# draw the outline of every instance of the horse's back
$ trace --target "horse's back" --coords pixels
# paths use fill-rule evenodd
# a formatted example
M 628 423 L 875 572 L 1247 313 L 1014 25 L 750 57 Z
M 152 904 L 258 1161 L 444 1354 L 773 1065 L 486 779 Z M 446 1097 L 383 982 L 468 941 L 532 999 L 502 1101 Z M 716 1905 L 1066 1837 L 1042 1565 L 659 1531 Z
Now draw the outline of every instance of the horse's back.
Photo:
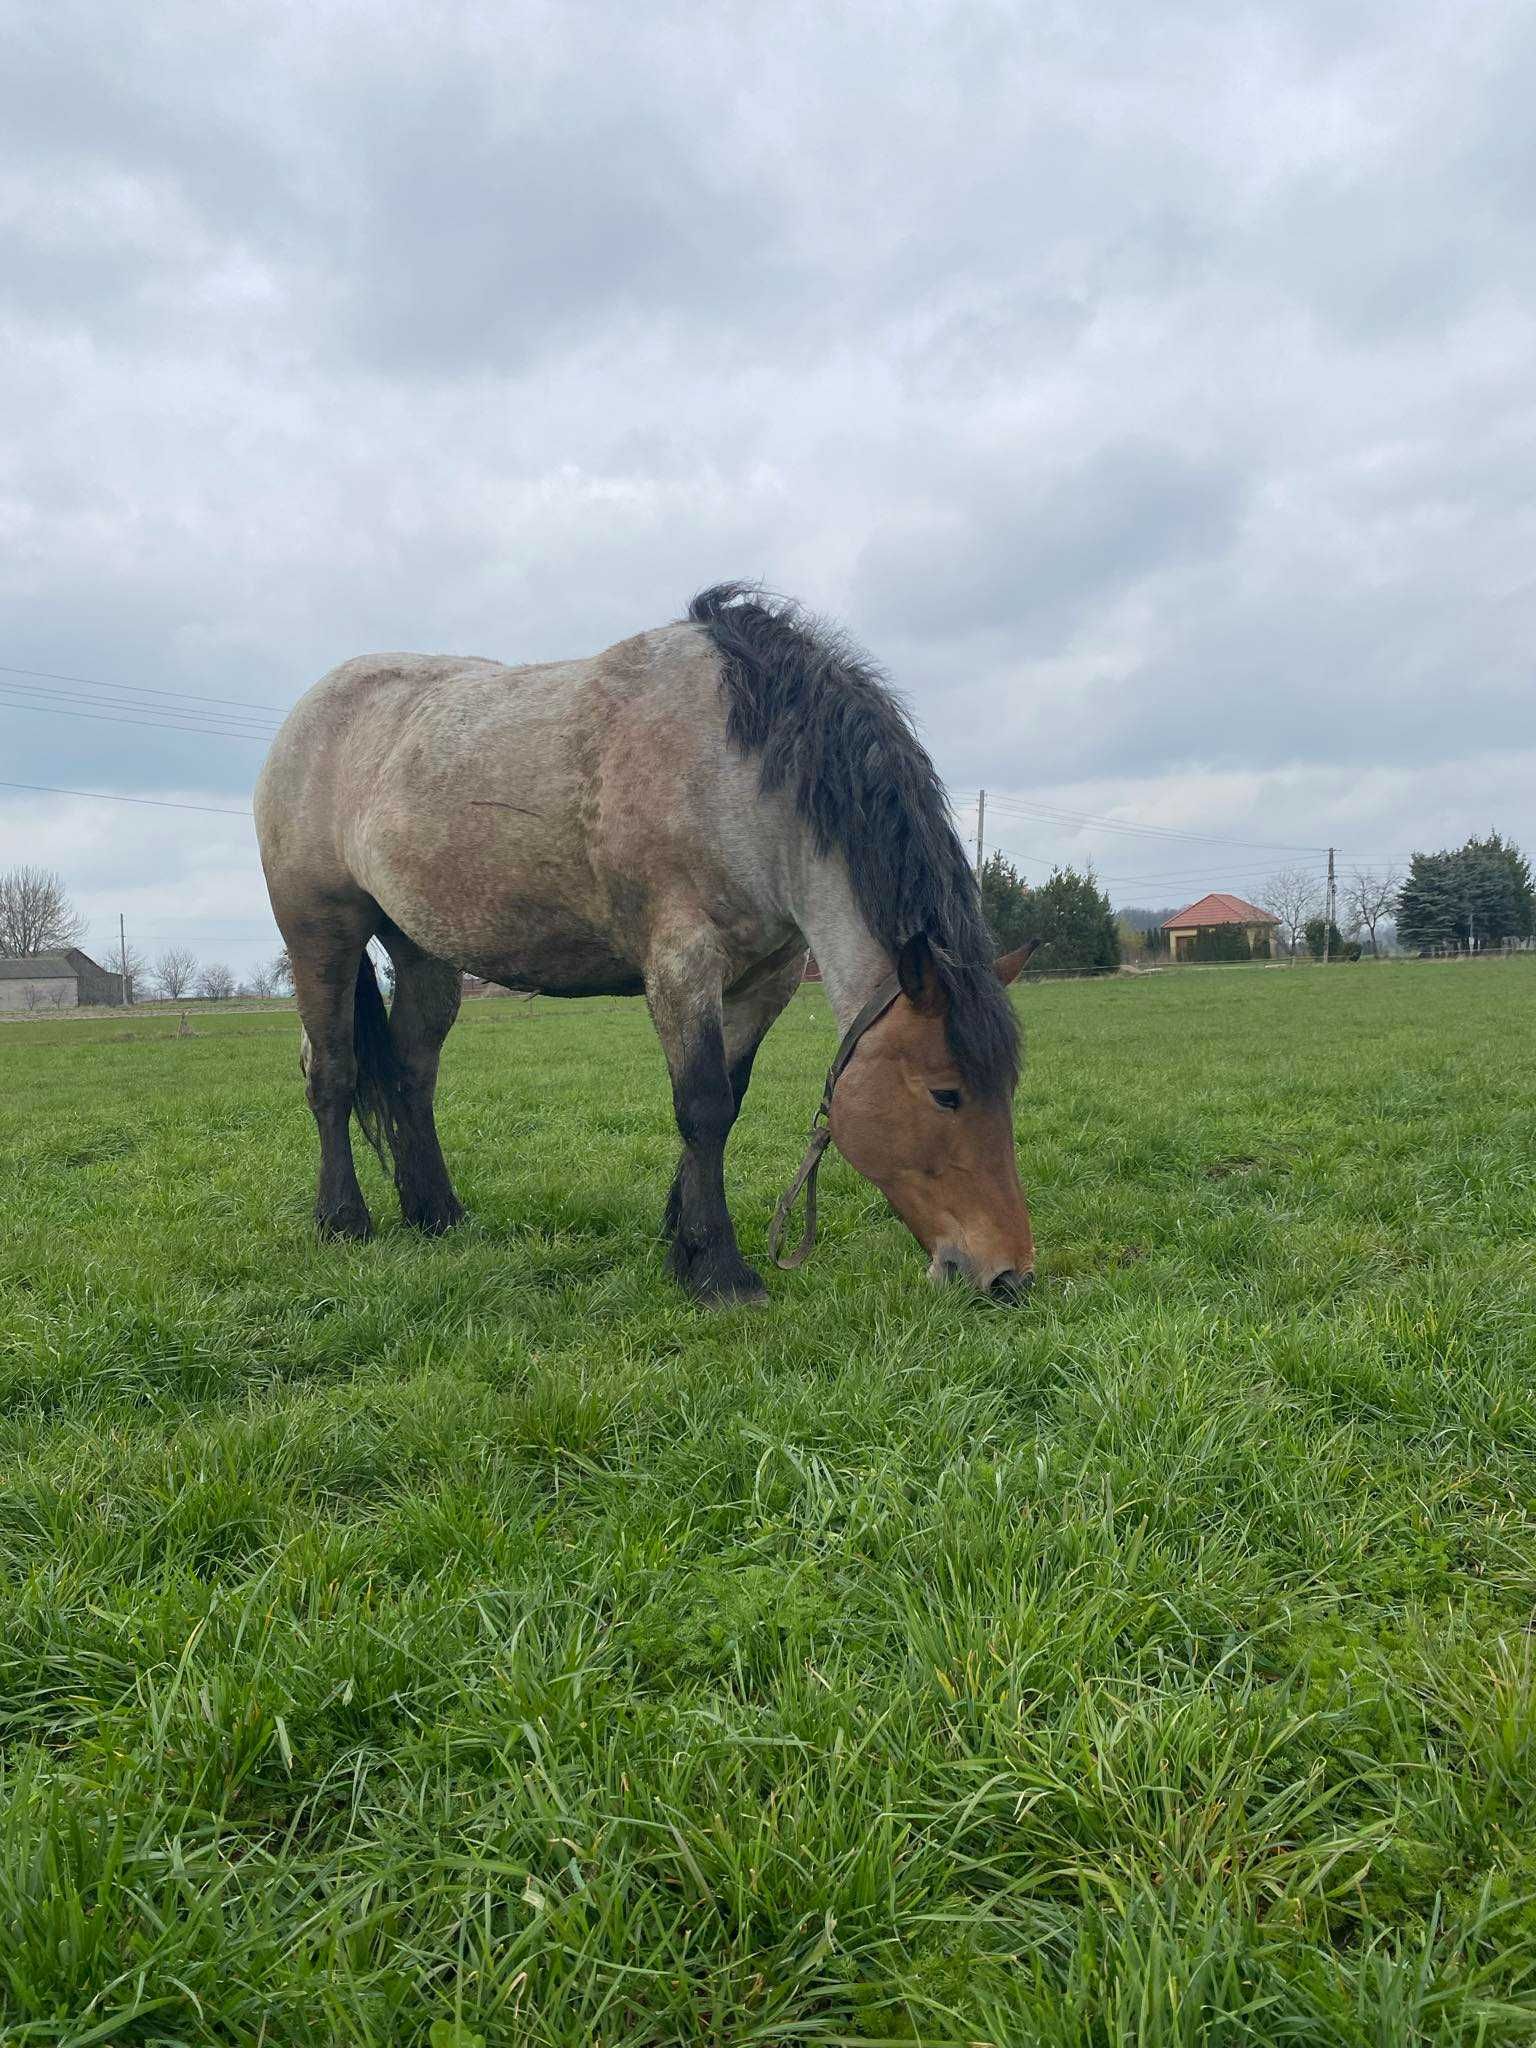
M 682 625 L 635 635 L 589 658 L 512 666 L 484 657 L 388 652 L 353 657 L 324 674 L 288 713 L 258 778 L 255 811 L 264 848 L 299 811 L 321 805 L 333 820 L 365 810 L 400 775 L 410 776 L 420 791 L 444 778 L 454 785 L 465 772 L 484 776 L 516 761 L 558 775 L 574 751 L 590 759 L 601 729 L 637 697 L 689 698 L 686 709 L 696 723 L 716 676 L 713 658 L 697 628 Z M 680 704 L 657 706 L 660 720 L 674 727 Z
M 325 675 L 288 715 L 261 776 L 255 807 L 263 857 L 274 896 L 362 890 L 425 949 L 500 979 L 512 979 L 517 963 L 498 950 L 512 930 L 529 962 L 518 976 L 545 987 L 614 985 L 619 961 L 631 979 L 653 909 L 666 895 L 694 894 L 755 776 L 725 740 L 717 655 L 697 626 L 682 624 L 636 635 L 586 659 L 511 667 L 487 659 L 389 653 L 355 658 Z

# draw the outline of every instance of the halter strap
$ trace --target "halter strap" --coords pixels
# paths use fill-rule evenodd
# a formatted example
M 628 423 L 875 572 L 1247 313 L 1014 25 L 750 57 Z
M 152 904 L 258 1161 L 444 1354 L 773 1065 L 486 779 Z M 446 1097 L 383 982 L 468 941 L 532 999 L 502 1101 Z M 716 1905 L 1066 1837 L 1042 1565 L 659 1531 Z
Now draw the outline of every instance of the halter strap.
M 884 1015 L 901 992 L 899 977 L 893 973 L 881 982 L 856 1015 L 844 1034 L 826 1078 L 821 1099 L 811 1125 L 807 1149 L 794 1177 L 778 1204 L 769 1229 L 768 1251 L 776 1266 L 787 1271 L 797 1268 L 807 1259 L 815 1243 L 817 1216 L 817 1175 L 823 1154 L 832 1138 L 828 1124 L 835 1086 L 853 1056 L 865 1031 Z M 799 1243 L 787 1256 L 779 1256 L 783 1233 L 803 1189 L 806 1197 L 805 1224 Z

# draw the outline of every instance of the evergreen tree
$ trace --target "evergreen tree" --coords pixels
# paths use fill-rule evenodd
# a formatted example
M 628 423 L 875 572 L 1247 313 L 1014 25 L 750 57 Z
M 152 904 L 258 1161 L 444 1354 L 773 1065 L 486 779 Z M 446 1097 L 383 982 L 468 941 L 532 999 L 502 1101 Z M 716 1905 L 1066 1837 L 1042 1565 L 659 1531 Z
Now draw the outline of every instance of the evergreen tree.
M 1324 958 L 1325 936 L 1327 941 L 1328 956 L 1331 961 L 1344 958 L 1345 942 L 1336 924 L 1330 922 L 1319 916 L 1309 919 L 1304 928 L 1305 943 L 1313 959 L 1320 961 Z M 1359 950 L 1358 946 L 1355 953 L 1358 959 Z
M 1029 891 L 1021 875 L 1000 851 L 994 851 L 984 862 L 978 878 L 983 912 L 999 953 L 1015 950 L 1034 932 L 1029 920 Z
M 1504 842 L 1496 831 L 1482 839 L 1470 838 L 1456 857 L 1461 866 L 1468 922 L 1467 942 L 1476 946 L 1497 945 L 1507 938 L 1529 938 L 1533 930 L 1533 894 L 1529 865 L 1517 846 Z
M 1251 957 L 1246 931 L 1239 925 L 1225 924 L 1199 927 L 1185 957 L 1194 962 L 1217 963 L 1247 962 Z
M 1493 830 L 1483 839 L 1471 838 L 1459 849 L 1415 854 L 1398 901 L 1398 938 L 1403 945 L 1422 951 L 1496 947 L 1508 939 L 1528 939 L 1536 929 L 1536 897 L 1528 861 L 1519 848 Z
M 1435 854 L 1415 853 L 1398 899 L 1397 920 L 1399 940 L 1403 945 L 1424 952 L 1456 945 L 1462 925 L 1453 854 L 1446 852 Z
M 1119 928 L 1107 895 L 1099 888 L 1091 872 L 1083 875 L 1068 867 L 1055 869 L 1046 883 L 1027 893 L 1027 919 L 1029 934 L 1038 934 L 1043 942 L 1030 967 L 1044 970 L 1079 970 L 1118 967 L 1121 955 Z

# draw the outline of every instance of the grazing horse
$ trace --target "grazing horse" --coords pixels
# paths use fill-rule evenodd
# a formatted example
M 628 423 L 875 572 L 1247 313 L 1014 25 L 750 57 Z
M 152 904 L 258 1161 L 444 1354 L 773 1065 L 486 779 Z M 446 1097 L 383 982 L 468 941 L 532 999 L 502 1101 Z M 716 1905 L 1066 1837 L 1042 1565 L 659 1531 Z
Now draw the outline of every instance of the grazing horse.
M 665 1210 L 670 1270 L 697 1298 L 717 1304 L 764 1298 L 759 1276 L 741 1257 L 724 1191 L 723 1156 L 761 1040 L 800 982 L 809 946 L 845 1040 L 829 1108 L 829 1135 L 849 1162 L 880 1189 L 929 1255 L 932 1277 L 960 1274 L 980 1290 L 1015 1299 L 1031 1281 L 1035 1249 L 1015 1159 L 1011 1107 L 1018 1066 L 1018 1027 L 1005 988 L 1024 956 L 995 962 L 973 872 L 952 827 L 938 777 L 900 705 L 872 665 L 839 635 L 745 585 L 721 585 L 694 598 L 686 620 L 636 635 L 591 658 L 511 668 L 487 659 L 391 654 L 352 659 L 321 679 L 287 716 L 260 775 L 254 810 L 272 907 L 288 949 L 304 1038 L 303 1066 L 321 1150 L 316 1216 L 323 1233 L 361 1239 L 371 1230 L 348 1135 L 352 1113 L 394 1176 L 406 1222 L 437 1233 L 461 1218 L 432 1114 L 440 1049 L 459 1008 L 462 974 L 560 996 L 644 993 L 669 1067 L 682 1153 Z M 377 937 L 394 963 L 394 1001 L 386 1014 L 367 947 Z

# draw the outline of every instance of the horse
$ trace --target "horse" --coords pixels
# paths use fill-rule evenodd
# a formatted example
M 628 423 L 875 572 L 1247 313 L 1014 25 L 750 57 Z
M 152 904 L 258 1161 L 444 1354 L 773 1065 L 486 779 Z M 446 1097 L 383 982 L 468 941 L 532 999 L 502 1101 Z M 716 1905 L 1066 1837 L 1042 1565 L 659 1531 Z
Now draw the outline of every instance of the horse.
M 682 1150 L 664 1210 L 669 1272 L 703 1304 L 763 1302 L 762 1279 L 741 1254 L 725 1193 L 724 1154 L 763 1036 L 791 999 L 812 950 L 845 1043 L 824 1099 L 831 1142 L 879 1190 L 928 1255 L 931 1278 L 961 1277 L 982 1294 L 1018 1301 L 1033 1281 L 1035 1249 L 1015 1152 L 1011 1104 L 1019 1069 L 1019 1029 L 1006 988 L 1026 954 L 995 958 L 976 883 L 932 762 L 885 676 L 843 634 L 751 584 L 704 590 L 682 620 L 634 635 L 589 658 L 510 667 L 489 659 L 386 653 L 349 660 L 320 679 L 287 715 L 260 773 L 253 807 L 271 906 L 288 951 L 302 1032 L 301 1064 L 321 1150 L 315 1216 L 322 1235 L 362 1240 L 372 1228 L 351 1149 L 352 1116 L 394 1179 L 405 1222 L 433 1234 L 463 1217 L 433 1120 L 440 1051 L 459 1009 L 463 974 L 549 996 L 644 995 L 667 1062 Z M 387 1013 L 368 948 L 380 941 L 395 969 Z

